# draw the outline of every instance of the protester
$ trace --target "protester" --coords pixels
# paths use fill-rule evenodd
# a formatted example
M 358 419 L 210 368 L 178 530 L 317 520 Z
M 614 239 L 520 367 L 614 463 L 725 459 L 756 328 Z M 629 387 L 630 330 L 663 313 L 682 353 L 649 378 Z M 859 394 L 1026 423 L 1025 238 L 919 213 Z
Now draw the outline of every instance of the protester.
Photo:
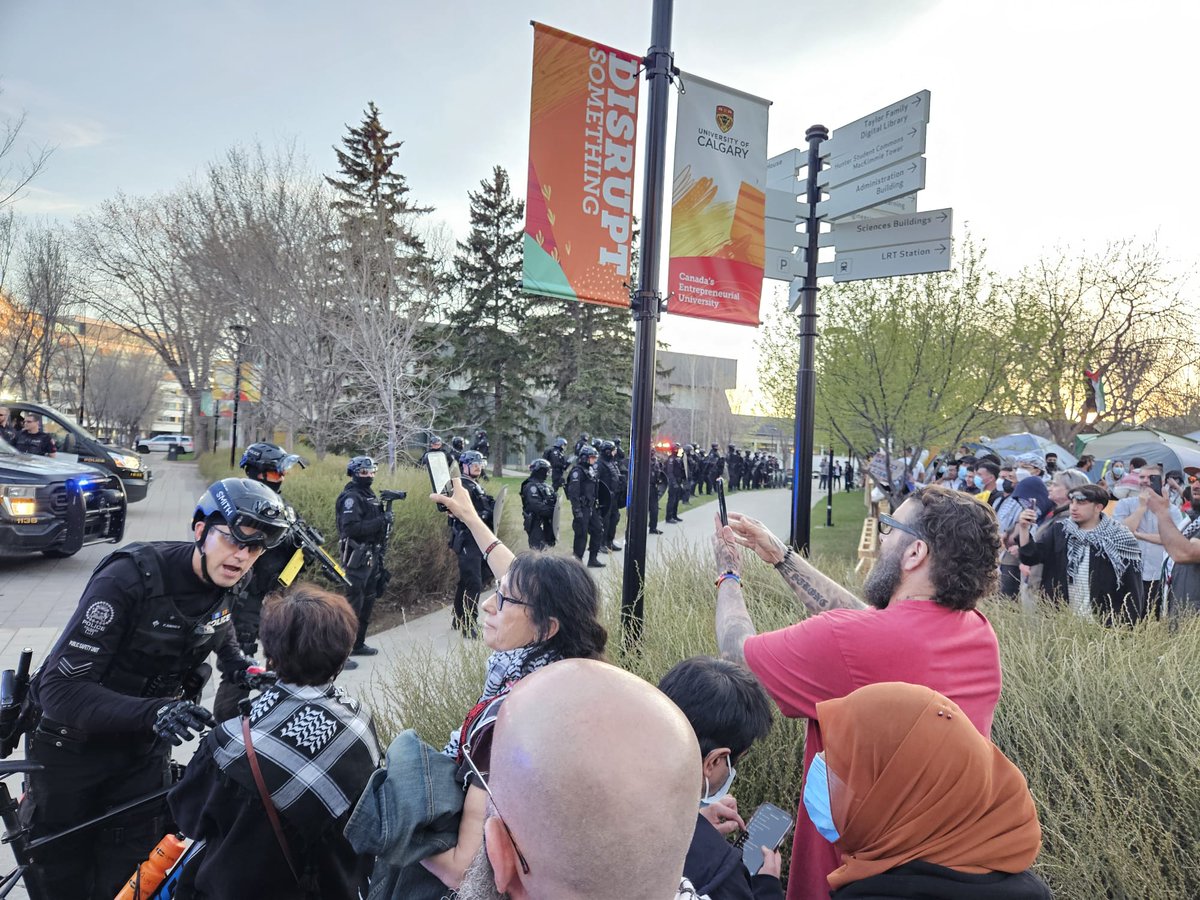
M 371 860 L 358 855 L 343 836 L 344 825 L 381 756 L 370 714 L 333 683 L 351 653 L 358 630 L 357 616 L 344 598 L 303 582 L 272 595 L 264 603 L 259 631 L 268 666 L 279 678 L 254 701 L 248 717 L 229 720 L 207 735 L 168 800 L 175 822 L 185 835 L 203 843 L 203 850 L 189 858 L 174 900 L 217 900 L 234 897 L 293 898 L 297 900 L 354 900 L 365 886 Z M 279 826 L 268 812 L 275 808 Z
M 1072 610 L 1086 617 L 1098 616 L 1104 625 L 1129 624 L 1144 618 L 1146 612 L 1141 575 L 1141 553 L 1134 535 L 1123 525 L 1102 512 L 1110 498 L 1103 487 L 1087 484 L 1069 492 L 1070 517 L 1042 530 L 1034 541 L 1029 531 L 1038 517 L 1035 509 L 1023 510 L 1018 519 L 1017 530 L 1020 560 L 1027 565 L 1043 564 L 1042 588 L 1054 601 L 1067 603 Z
M 766 736 L 772 724 L 770 700 L 762 686 L 745 667 L 727 660 L 699 655 L 677 663 L 661 680 L 658 688 L 684 712 L 699 742 L 703 776 L 701 806 L 683 872 L 698 891 L 713 900 L 783 900 L 780 878 L 781 856 L 774 848 L 762 848 L 764 864 L 752 878 L 742 861 L 742 852 L 723 837 L 744 824 L 730 790 L 736 774 L 735 763 L 748 752 L 754 742 Z
M 827 839 L 834 842 L 843 863 L 827 877 L 833 900 L 850 898 L 948 900 L 1051 900 L 1049 888 L 1029 870 L 1041 846 L 1041 831 L 1033 799 L 1021 771 L 971 725 L 959 705 L 928 687 L 901 683 L 867 685 L 842 698 L 819 702 L 816 709 L 825 748 L 808 767 L 803 792 L 804 805 Z
M 556 661 L 570 658 L 603 659 L 608 634 L 598 620 L 600 605 L 597 587 L 582 564 L 572 557 L 529 552 L 514 557 L 486 525 L 456 477 L 452 495 L 430 494 L 430 499 L 442 505 L 468 529 L 500 582 L 496 592 L 480 603 L 481 638 L 491 650 L 482 694 L 442 752 L 458 761 L 460 779 L 467 788 L 456 846 L 423 860 L 424 866 L 450 888 L 457 888 L 466 869 L 479 851 L 487 796 L 464 755 L 469 752 L 477 768 L 487 777 L 492 741 L 492 729 L 511 688 L 525 676 Z
M 1051 513 L 1053 508 L 1045 483 L 1041 479 L 1041 458 L 1036 454 L 1026 454 L 1020 457 L 1013 471 L 1016 482 L 1010 496 L 1002 501 L 997 511 L 997 517 L 1002 536 L 1003 549 L 999 565 L 1000 577 L 999 592 L 1002 596 L 1016 598 L 1019 594 L 1021 586 L 1020 564 L 1015 526 L 1021 510 L 1030 509 L 1036 513 L 1035 521 L 1041 521 Z
M 1200 612 L 1200 518 L 1194 519 L 1179 527 L 1170 503 L 1166 498 L 1148 490 L 1143 493 L 1143 499 L 1150 511 L 1156 516 L 1163 547 L 1169 558 L 1167 565 L 1167 579 L 1168 585 L 1164 612 L 1168 618 L 1175 619 L 1184 614 L 1195 614 Z
M 1147 611 L 1159 617 L 1165 615 L 1163 584 L 1165 557 L 1162 541 L 1159 535 L 1158 517 L 1149 509 L 1146 497 L 1153 489 L 1155 475 L 1159 480 L 1159 493 L 1168 498 L 1168 485 L 1162 481 L 1162 467 L 1156 464 L 1145 464 L 1135 472 L 1138 480 L 1139 494 L 1119 500 L 1111 516 L 1129 529 L 1137 540 L 1141 554 L 1141 574 Z M 1186 523 L 1183 513 L 1172 504 L 1170 508 L 1173 522 L 1177 529 L 1182 529 Z
M 1053 506 L 1048 517 L 1044 517 L 1037 527 L 1041 529 L 1048 528 L 1051 524 L 1068 518 L 1070 509 L 1069 492 L 1075 488 L 1090 483 L 1085 473 L 1074 468 L 1056 472 L 1047 486 L 1048 497 Z M 1029 573 L 1022 590 L 1022 601 L 1029 609 L 1036 605 L 1036 593 L 1042 590 L 1043 567 L 1040 563 L 1029 567 Z
M 996 492 L 1000 469 L 996 463 L 990 460 L 984 460 L 976 463 L 975 472 L 973 476 L 973 483 L 976 490 L 973 496 L 977 501 L 989 505 L 994 492 Z
M 696 791 L 701 779 L 697 741 L 684 715 L 661 693 L 638 677 L 598 661 L 568 660 L 550 665 L 516 685 L 499 714 L 490 759 L 490 772 L 481 764 L 491 802 L 483 825 L 484 841 L 458 891 L 457 900 L 660 900 L 697 895 L 680 879 L 696 813 Z
M 815 705 L 878 681 L 904 681 L 929 686 L 956 700 L 982 735 L 989 736 L 1001 685 L 997 639 L 989 622 L 975 605 L 995 590 L 999 536 L 993 512 L 967 495 L 933 484 L 907 499 L 892 516 L 880 516 L 881 552 L 862 588 L 870 607 L 811 566 L 757 521 L 731 512 L 729 528 L 718 528 L 713 541 L 718 570 L 716 633 L 722 657 L 745 663 L 760 680 L 785 716 L 809 719 L 804 751 L 805 769 L 824 745 Z M 739 545 L 749 547 L 778 571 L 814 615 L 778 631 L 757 636 L 740 587 L 741 563 Z M 829 892 L 825 876 L 840 864 L 833 846 L 819 834 L 801 804 L 798 814 L 787 893 L 789 900 L 823 897 Z

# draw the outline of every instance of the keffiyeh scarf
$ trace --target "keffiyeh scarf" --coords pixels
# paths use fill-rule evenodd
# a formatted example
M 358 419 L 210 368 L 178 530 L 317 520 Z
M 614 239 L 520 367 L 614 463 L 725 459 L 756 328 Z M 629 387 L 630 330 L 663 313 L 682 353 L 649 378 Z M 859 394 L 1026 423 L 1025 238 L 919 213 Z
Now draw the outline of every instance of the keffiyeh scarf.
M 479 699 L 467 716 L 462 727 L 451 732 L 449 740 L 442 751 L 444 755 L 454 758 L 458 757 L 463 737 L 478 717 L 479 712 L 495 699 L 505 694 L 516 681 L 532 672 L 560 659 L 558 654 L 550 652 L 542 644 L 532 644 L 523 647 L 505 651 L 495 651 L 489 656 L 484 689 Z
M 1116 577 L 1119 581 L 1128 567 L 1141 565 L 1141 550 L 1131 531 L 1108 516 L 1102 514 L 1099 524 L 1091 530 L 1082 530 L 1070 518 L 1063 520 L 1063 528 L 1067 538 L 1067 575 L 1073 580 L 1086 553 L 1094 549 L 1106 558 L 1112 566 Z
M 371 774 L 379 765 L 380 751 L 369 714 L 335 685 L 301 686 L 278 682 L 254 700 L 250 713 L 251 739 L 268 792 L 279 813 L 304 833 L 316 833 L 348 810 L 358 799 Z M 207 736 L 216 764 L 228 777 L 257 796 L 258 790 L 248 761 L 239 717 L 223 722 Z

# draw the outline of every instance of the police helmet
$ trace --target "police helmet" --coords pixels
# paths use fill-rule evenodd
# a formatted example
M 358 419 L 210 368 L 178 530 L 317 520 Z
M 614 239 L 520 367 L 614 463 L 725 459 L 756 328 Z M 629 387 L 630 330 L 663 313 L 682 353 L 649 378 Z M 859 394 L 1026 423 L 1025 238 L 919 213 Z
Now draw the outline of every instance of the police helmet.
M 622 442 L 622 438 L 618 437 L 613 438 L 613 442 L 616 447 L 620 447 Z
M 577 458 L 584 459 L 591 457 L 595 458 L 599 455 L 594 447 L 585 444 L 585 445 L 581 447 Z
M 719 450 L 719 445 L 717 442 L 713 442 L 711 445 L 710 449 L 715 450 Z
M 599 452 L 603 455 L 611 455 L 615 449 L 615 445 L 612 441 L 606 440 L 602 440 L 598 445 Z
M 237 541 L 254 546 L 274 547 L 281 541 L 289 526 L 285 507 L 281 499 L 267 486 L 251 479 L 230 477 L 214 482 L 198 500 L 192 520 L 193 525 L 202 521 L 207 523 L 222 522 L 229 527 L 231 535 Z
M 589 444 L 591 439 L 589 434 L 586 432 L 581 432 L 580 437 L 580 441 L 584 444 Z
M 239 464 L 249 478 L 266 483 L 270 486 L 277 485 L 292 466 L 299 464 L 302 468 L 306 468 L 306 461 L 298 455 L 286 453 L 284 449 L 275 444 L 264 442 L 257 442 L 246 448 Z
M 535 473 L 539 471 L 548 471 L 550 468 L 550 463 L 543 458 L 539 458 L 532 461 L 529 465 L 529 469 L 531 473 Z
M 456 451 L 462 452 L 465 448 L 465 439 L 461 436 L 453 436 L 451 442 L 451 447 Z
M 372 474 L 377 470 L 377 465 L 374 459 L 368 456 L 356 456 L 347 463 L 346 474 L 353 477 L 368 471 Z
M 685 445 L 683 449 L 685 453 L 693 453 L 695 450 L 695 446 L 689 443 Z
M 477 451 L 469 450 L 462 453 L 459 458 L 459 466 L 464 469 L 469 465 L 473 464 L 482 466 L 483 462 L 483 455 Z
M 487 431 L 481 429 L 476 432 L 476 438 L 482 438 L 487 436 Z
M 566 446 L 568 442 L 565 438 L 560 436 L 554 441 L 554 446 L 561 448 Z
M 429 442 L 429 448 L 433 449 L 441 446 L 443 442 L 441 437 L 437 435 L 430 435 Z

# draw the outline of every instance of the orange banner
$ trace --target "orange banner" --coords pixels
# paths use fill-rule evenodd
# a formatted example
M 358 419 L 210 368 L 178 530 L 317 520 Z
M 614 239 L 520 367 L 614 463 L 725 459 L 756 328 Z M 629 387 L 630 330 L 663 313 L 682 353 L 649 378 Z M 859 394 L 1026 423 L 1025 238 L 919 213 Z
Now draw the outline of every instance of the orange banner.
M 630 252 L 633 229 L 633 194 L 640 57 L 535 22 L 528 178 L 522 288 L 527 292 L 623 307 L 629 307 Z
M 668 313 L 758 326 L 764 262 L 766 147 L 769 102 L 683 72 L 682 79 L 686 89 L 678 104 L 668 279 Z

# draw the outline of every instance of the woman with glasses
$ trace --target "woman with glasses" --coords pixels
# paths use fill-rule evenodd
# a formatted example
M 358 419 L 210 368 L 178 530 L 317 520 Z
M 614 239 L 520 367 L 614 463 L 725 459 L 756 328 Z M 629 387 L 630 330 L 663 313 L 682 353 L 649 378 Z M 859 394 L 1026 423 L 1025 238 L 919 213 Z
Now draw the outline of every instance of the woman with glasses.
M 456 760 L 466 790 L 457 846 L 423 860 L 423 865 L 447 886 L 455 889 L 481 846 L 487 798 L 478 773 L 486 778 L 489 768 L 492 729 L 508 691 L 524 676 L 556 661 L 569 658 L 603 659 L 608 634 L 598 619 L 600 604 L 596 586 L 582 563 L 574 558 L 527 551 L 515 556 L 484 523 L 459 479 L 453 479 L 454 493 L 429 495 L 467 528 L 499 582 L 495 593 L 479 603 L 480 638 L 493 651 L 488 661 L 484 688 L 478 702 L 467 712 L 462 727 L 454 732 L 442 753 Z

